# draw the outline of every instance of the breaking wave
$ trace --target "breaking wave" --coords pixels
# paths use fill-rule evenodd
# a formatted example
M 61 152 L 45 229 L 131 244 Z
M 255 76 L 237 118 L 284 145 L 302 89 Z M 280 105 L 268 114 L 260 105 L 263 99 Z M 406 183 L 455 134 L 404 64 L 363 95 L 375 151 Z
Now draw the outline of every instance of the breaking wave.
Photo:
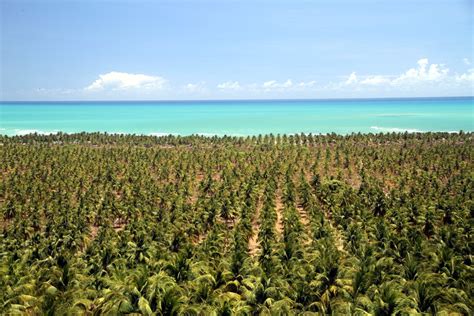
M 382 132 L 392 133 L 393 132 L 398 133 L 402 132 L 415 133 L 423 133 L 424 131 L 418 129 L 406 128 L 391 127 L 387 127 L 371 126 L 370 128 L 377 131 Z
M 52 131 L 44 131 L 33 129 L 15 129 L 15 135 L 21 136 L 35 133 L 41 135 L 46 135 L 55 134 L 59 132 L 59 131 L 56 130 Z

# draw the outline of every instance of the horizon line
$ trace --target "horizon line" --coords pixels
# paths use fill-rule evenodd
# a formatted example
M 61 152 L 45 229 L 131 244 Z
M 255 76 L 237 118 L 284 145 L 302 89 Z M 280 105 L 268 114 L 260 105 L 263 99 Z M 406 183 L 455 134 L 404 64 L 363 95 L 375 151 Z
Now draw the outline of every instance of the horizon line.
M 5 103 L 82 103 L 105 102 L 117 102 L 126 103 L 131 102 L 157 102 L 162 103 L 171 102 L 175 103 L 194 102 L 253 102 L 258 101 L 262 102 L 283 101 L 343 101 L 366 100 L 393 100 L 426 99 L 465 99 L 474 98 L 474 95 L 469 95 L 467 96 L 434 96 L 412 97 L 368 97 L 370 98 L 357 97 L 353 98 L 349 97 L 335 98 L 284 98 L 254 99 L 250 98 L 236 99 L 146 99 L 126 100 L 122 99 L 98 100 L 0 100 L 0 104 Z

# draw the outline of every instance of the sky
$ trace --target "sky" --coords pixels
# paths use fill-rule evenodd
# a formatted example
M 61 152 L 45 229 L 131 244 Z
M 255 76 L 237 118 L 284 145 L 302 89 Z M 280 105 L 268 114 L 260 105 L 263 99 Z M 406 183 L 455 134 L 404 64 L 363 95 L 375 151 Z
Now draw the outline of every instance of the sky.
M 52 1 L 0 0 L 0 100 L 140 100 L 326 98 L 428 97 L 433 96 L 465 96 L 474 94 L 474 51 L 473 47 L 474 9 L 472 0 L 319 1 L 275 0 L 232 1 L 228 0 L 175 1 L 139 1 L 72 0 Z

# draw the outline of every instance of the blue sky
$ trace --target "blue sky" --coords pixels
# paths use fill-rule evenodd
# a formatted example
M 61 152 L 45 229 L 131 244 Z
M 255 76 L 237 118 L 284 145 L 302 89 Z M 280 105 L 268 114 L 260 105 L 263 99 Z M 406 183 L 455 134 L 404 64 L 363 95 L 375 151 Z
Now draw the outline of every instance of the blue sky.
M 474 12 L 471 0 L 314 1 L 227 1 L 179 1 L 48 1 L 0 0 L 1 20 L 0 98 L 4 100 L 199 99 L 278 98 L 327 98 L 473 95 L 474 74 L 473 33 Z

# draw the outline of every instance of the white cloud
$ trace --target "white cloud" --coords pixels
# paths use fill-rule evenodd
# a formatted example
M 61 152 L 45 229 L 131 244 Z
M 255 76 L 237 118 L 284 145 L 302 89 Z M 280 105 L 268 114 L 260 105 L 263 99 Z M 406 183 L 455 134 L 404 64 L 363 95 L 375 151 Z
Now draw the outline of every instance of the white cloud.
M 474 84 L 474 67 L 473 69 L 469 69 L 468 72 L 460 75 L 457 75 L 455 79 L 456 79 L 457 82 L 473 82 Z
M 262 88 L 265 90 L 280 89 L 284 89 L 291 88 L 293 85 L 292 80 L 288 79 L 288 80 L 282 83 L 278 82 L 275 80 L 267 81 L 263 83 Z
M 71 95 L 80 91 L 81 90 L 75 89 L 55 88 L 36 88 L 35 90 L 34 88 L 34 92 L 40 95 Z
M 92 91 L 108 89 L 113 90 L 119 90 L 138 89 L 142 88 L 147 89 L 159 90 L 163 88 L 167 81 L 163 78 L 158 76 L 153 76 L 142 74 L 133 74 L 129 73 L 112 71 L 108 73 L 99 75 L 99 78 L 90 85 L 84 89 Z
M 418 67 L 410 69 L 398 76 L 372 75 L 359 76 L 353 71 L 344 81 L 338 84 L 330 84 L 326 87 L 332 87 L 335 89 L 339 89 L 345 86 L 351 86 L 357 89 L 361 89 L 364 86 L 383 86 L 388 87 L 392 86 L 413 85 L 425 82 L 439 82 L 446 80 L 452 79 L 452 77 L 448 77 L 449 70 L 444 64 L 430 64 L 428 58 L 423 58 L 417 61 Z M 465 74 L 459 77 L 459 80 L 467 80 L 471 74 Z
M 217 85 L 217 88 L 224 90 L 240 90 L 241 88 L 241 87 L 238 81 L 228 81 Z
M 185 90 L 186 90 L 191 93 L 201 93 L 205 91 L 206 89 L 206 83 L 204 82 L 199 82 L 197 83 L 189 83 L 185 85 Z
M 357 72 L 352 72 L 347 78 L 344 83 L 346 85 L 354 85 L 358 84 L 363 85 L 376 85 L 385 84 L 390 82 L 390 79 L 385 76 L 379 75 L 362 76 L 362 78 L 358 77 L 356 73 Z
M 355 84 L 359 81 L 358 80 L 357 76 L 355 72 L 352 72 L 348 77 L 346 81 L 345 80 L 345 84 L 349 85 L 353 84 Z
M 252 93 L 271 92 L 301 92 L 307 90 L 313 90 L 316 86 L 316 81 L 304 81 L 294 82 L 290 79 L 284 81 L 271 80 L 260 83 L 242 84 L 237 81 L 228 81 L 218 84 L 217 88 L 221 90 L 229 90 Z
M 270 81 L 264 82 L 262 86 L 265 88 L 269 88 L 277 84 L 277 81 L 276 80 L 272 80 Z
M 97 79 L 85 88 L 73 89 L 65 89 L 39 88 L 34 91 L 35 95 L 44 98 L 80 99 L 85 98 L 110 97 L 111 91 L 123 98 L 168 98 L 179 98 L 183 96 L 202 97 L 215 97 L 232 95 L 250 97 L 256 97 L 273 95 L 297 97 L 304 96 L 308 97 L 321 96 L 332 96 L 330 93 L 345 94 L 352 96 L 370 94 L 390 95 L 405 94 L 413 91 L 420 94 L 436 94 L 454 90 L 457 95 L 472 94 L 474 81 L 474 68 L 456 73 L 443 64 L 430 63 L 427 57 L 418 60 L 416 66 L 396 75 L 376 74 L 360 74 L 355 71 L 344 77 L 327 82 L 311 80 L 305 81 L 289 79 L 285 81 L 271 80 L 263 82 L 248 83 L 230 80 L 208 87 L 204 81 L 184 84 L 170 84 L 163 77 L 141 74 L 135 74 L 115 71 L 99 75 Z M 471 61 L 465 58 L 464 63 L 468 65 Z M 88 93 L 93 91 L 98 93 Z
M 378 85 L 383 84 L 390 83 L 390 79 L 385 76 L 377 75 L 373 75 L 375 76 L 367 76 L 364 80 L 360 81 L 361 84 L 370 85 Z
M 429 60 L 425 58 L 418 60 L 418 68 L 412 68 L 390 82 L 394 85 L 399 85 L 407 83 L 411 84 L 419 82 L 434 81 L 439 81 L 443 79 L 448 75 L 449 69 L 442 64 L 429 64 Z
M 469 66 L 470 64 L 471 66 L 471 63 L 469 59 L 468 58 L 464 58 L 463 60 L 464 64 Z
M 316 86 L 316 81 L 312 80 L 314 81 L 304 82 L 303 81 L 297 84 L 298 87 L 303 88 L 311 88 Z
M 200 85 L 199 87 L 199 84 L 188 83 L 185 87 L 188 91 L 193 92 L 194 92 L 199 89 Z

